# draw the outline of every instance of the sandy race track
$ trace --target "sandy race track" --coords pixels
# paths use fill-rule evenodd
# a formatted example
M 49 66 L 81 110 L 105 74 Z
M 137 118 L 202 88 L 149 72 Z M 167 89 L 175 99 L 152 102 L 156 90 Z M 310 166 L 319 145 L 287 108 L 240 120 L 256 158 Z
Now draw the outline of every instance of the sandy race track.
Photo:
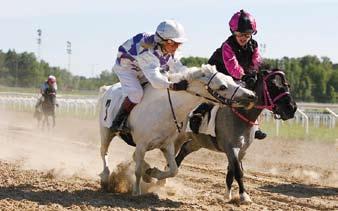
M 148 210 L 338 210 L 338 156 L 337 145 L 326 143 L 293 141 L 267 140 L 254 142 L 249 150 L 243 163 L 245 171 L 245 185 L 254 203 L 247 205 L 238 204 L 237 184 L 234 185 L 233 193 L 237 198 L 229 202 L 224 199 L 225 187 L 225 170 L 227 163 L 225 155 L 205 150 L 202 150 L 191 155 L 184 161 L 177 176 L 168 180 L 165 186 L 153 185 L 146 188 L 150 192 L 138 197 L 134 197 L 127 193 L 106 193 L 101 191 L 98 175 L 102 169 L 102 165 L 99 153 L 99 136 L 97 120 L 84 120 L 65 117 L 57 117 L 57 127 L 51 131 L 41 131 L 36 128 L 36 123 L 32 118 L 32 114 L 0 111 L 0 210 Z M 119 163 L 130 160 L 133 149 L 118 139 L 114 139 L 110 147 L 110 168 L 114 169 Z M 156 150 L 148 154 L 146 158 L 151 165 L 164 166 L 164 160 L 160 152 Z

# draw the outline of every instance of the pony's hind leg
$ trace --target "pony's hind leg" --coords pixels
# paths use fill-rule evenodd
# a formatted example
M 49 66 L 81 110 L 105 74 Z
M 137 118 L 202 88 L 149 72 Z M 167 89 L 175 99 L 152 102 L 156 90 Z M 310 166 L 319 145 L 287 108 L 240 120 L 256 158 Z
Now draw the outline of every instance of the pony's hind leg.
M 175 148 L 173 144 L 168 144 L 166 148 L 161 149 L 165 157 L 169 168 L 168 167 L 166 171 L 162 171 L 157 168 L 153 168 L 147 169 L 146 173 L 153 177 L 157 178 L 158 180 L 162 180 L 169 177 L 174 177 L 178 172 L 178 168 L 175 159 Z
M 187 142 L 186 142 L 182 145 L 178 154 L 175 159 L 178 167 L 180 166 L 185 157 L 189 155 L 191 153 L 196 151 L 200 149 L 201 147 L 198 143 L 197 141 L 191 140 Z M 176 150 L 177 152 L 177 149 Z
M 111 133 L 109 129 L 101 126 L 100 130 L 101 140 L 101 146 L 100 148 L 101 158 L 103 162 L 103 170 L 99 175 L 101 179 L 101 188 L 107 191 L 109 190 L 109 180 L 110 172 L 108 164 L 108 150 L 110 143 L 114 136 L 115 135 Z

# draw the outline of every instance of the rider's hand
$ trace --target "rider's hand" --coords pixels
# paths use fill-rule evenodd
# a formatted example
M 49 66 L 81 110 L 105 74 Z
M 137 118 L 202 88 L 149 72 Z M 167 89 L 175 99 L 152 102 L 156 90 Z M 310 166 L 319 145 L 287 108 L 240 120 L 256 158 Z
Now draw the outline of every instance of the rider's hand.
M 245 82 L 246 86 L 246 88 L 253 89 L 254 86 L 256 82 L 256 74 L 247 74 L 243 76 L 241 80 Z
M 188 84 L 189 85 L 187 80 L 182 80 L 179 82 L 170 84 L 170 89 L 177 91 L 182 90 L 186 90 L 188 88 Z

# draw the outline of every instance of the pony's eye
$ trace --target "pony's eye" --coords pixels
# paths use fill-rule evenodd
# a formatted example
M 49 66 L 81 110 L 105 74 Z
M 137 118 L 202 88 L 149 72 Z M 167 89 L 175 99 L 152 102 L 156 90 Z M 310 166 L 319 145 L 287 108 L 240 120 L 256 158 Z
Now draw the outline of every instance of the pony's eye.
M 227 89 L 228 88 L 224 85 L 221 85 L 219 89 L 219 90 L 223 91 Z

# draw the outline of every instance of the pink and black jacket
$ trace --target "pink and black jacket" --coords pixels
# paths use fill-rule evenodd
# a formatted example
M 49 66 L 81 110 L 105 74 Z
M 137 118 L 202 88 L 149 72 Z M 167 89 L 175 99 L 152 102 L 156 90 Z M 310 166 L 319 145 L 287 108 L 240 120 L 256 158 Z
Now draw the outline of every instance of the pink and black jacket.
M 241 80 L 242 76 L 249 73 L 253 71 L 257 71 L 259 66 L 261 62 L 261 57 L 259 53 L 258 46 L 257 42 L 251 38 L 249 41 L 243 48 L 238 44 L 234 35 L 231 35 L 222 45 L 222 46 L 215 51 L 208 61 L 208 63 L 212 65 L 216 65 L 218 71 L 231 76 L 236 80 Z

